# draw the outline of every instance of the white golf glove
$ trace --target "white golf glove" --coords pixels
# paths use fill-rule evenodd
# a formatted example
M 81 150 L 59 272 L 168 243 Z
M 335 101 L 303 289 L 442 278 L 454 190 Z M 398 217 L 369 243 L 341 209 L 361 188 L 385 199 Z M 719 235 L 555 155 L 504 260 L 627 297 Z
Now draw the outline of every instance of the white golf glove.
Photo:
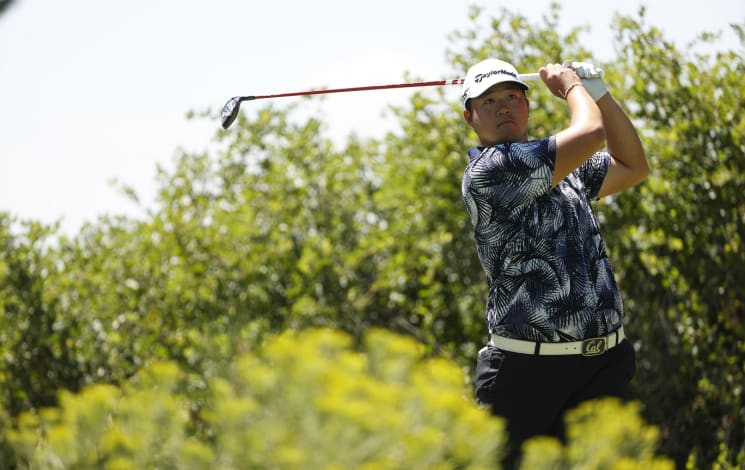
M 587 62 L 568 61 L 563 64 L 564 66 L 572 69 L 580 78 L 584 87 L 590 95 L 596 102 L 609 91 L 602 78 L 603 74 L 603 70 L 600 68 L 595 66 L 591 63 Z

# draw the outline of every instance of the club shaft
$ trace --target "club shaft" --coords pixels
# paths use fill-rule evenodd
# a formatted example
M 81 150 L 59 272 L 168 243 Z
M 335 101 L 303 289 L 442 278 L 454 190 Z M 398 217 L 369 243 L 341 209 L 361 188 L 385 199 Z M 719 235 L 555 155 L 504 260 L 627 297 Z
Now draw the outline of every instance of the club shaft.
M 299 96 L 337 93 L 389 89 L 451 85 L 459 85 L 463 83 L 464 78 L 456 79 L 405 83 L 381 85 L 364 86 L 304 91 L 265 95 L 244 96 L 240 97 L 240 101 Z M 536 80 L 540 78 L 538 73 L 530 73 L 528 74 L 519 74 L 518 77 L 522 80 Z

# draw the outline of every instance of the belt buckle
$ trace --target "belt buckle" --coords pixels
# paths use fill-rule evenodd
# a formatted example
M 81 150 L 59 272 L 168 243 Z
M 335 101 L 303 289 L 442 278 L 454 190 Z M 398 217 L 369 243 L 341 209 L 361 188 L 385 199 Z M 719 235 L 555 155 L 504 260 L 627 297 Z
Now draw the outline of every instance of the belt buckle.
M 604 353 L 607 349 L 607 338 L 603 337 L 599 337 L 597 338 L 592 338 L 582 341 L 581 350 L 581 354 L 588 357 L 600 355 Z

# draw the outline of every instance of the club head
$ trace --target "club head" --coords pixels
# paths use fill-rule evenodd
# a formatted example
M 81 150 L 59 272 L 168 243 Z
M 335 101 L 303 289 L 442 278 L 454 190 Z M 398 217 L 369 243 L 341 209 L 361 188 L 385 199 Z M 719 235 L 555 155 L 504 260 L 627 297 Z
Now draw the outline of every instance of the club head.
M 221 122 L 223 129 L 227 129 L 234 121 L 237 117 L 240 108 L 240 104 L 241 100 L 240 97 L 233 97 L 225 104 L 222 110 L 221 115 Z

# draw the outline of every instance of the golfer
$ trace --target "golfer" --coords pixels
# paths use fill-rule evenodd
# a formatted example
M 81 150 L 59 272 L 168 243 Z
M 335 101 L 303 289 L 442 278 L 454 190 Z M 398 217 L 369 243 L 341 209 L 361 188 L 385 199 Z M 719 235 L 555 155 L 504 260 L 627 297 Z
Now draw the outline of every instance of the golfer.
M 589 63 L 549 64 L 539 69 L 540 78 L 554 95 L 565 101 L 570 115 L 569 126 L 552 136 L 534 139 L 528 136 L 529 106 L 528 85 L 519 79 L 515 66 L 497 59 L 489 59 L 470 67 L 463 84 L 464 117 L 481 142 L 469 151 L 469 161 L 462 180 L 462 196 L 473 226 L 477 252 L 489 286 L 485 312 L 490 341 L 478 354 L 475 383 L 477 401 L 506 419 L 511 448 L 505 465 L 514 465 L 524 440 L 537 435 L 563 436 L 563 414 L 583 401 L 609 396 L 629 399 L 629 383 L 635 373 L 635 355 L 631 344 L 625 338 L 623 305 L 591 202 L 640 183 L 650 171 L 637 131 L 601 79 L 601 71 Z

